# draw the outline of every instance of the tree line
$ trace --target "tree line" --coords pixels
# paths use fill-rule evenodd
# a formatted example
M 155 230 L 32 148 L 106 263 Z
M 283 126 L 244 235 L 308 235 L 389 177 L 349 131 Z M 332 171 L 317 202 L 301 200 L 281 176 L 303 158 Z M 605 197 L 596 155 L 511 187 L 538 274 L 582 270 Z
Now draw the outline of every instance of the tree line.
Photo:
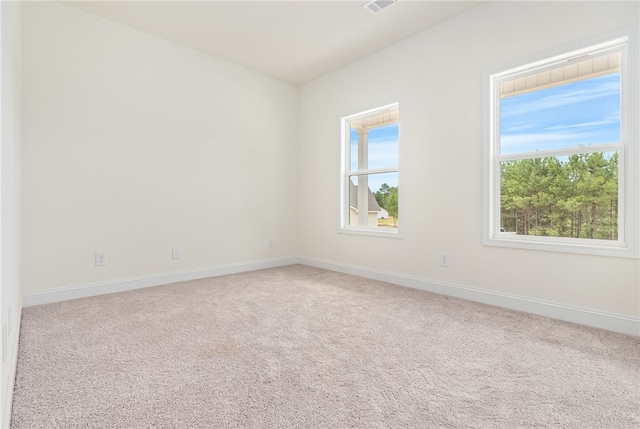
M 618 236 L 618 155 L 616 151 L 611 157 L 601 152 L 575 154 L 563 159 L 548 157 L 501 162 L 501 228 L 505 231 L 525 235 L 584 238 L 595 239 L 616 240 Z
M 383 183 L 378 191 L 375 192 L 374 196 L 379 206 L 387 211 L 390 217 L 393 217 L 394 221 L 394 227 L 397 227 L 398 217 L 398 187 L 392 187 L 385 183 Z

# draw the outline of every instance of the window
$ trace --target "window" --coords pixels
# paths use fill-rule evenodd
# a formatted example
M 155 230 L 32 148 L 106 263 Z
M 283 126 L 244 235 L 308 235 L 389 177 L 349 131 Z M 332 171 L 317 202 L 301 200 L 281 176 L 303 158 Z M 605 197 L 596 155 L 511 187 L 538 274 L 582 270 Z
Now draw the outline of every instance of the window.
M 638 257 L 638 203 L 636 182 L 638 165 L 637 110 L 638 95 L 637 48 L 630 48 L 637 29 L 557 53 L 485 74 L 485 120 L 488 125 L 485 138 L 485 216 L 484 244 L 632 257 Z
M 343 155 L 341 185 L 341 208 L 340 223 L 341 231 L 397 236 L 400 222 L 399 209 L 399 172 L 398 168 L 399 150 L 399 136 L 398 132 L 399 114 L 397 103 L 342 118 L 342 151 Z

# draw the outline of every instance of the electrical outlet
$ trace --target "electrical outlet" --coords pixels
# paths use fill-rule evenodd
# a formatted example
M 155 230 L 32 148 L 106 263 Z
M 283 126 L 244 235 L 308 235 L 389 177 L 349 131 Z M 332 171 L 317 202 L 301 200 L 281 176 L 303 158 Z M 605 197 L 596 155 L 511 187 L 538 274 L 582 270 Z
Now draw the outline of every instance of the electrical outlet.
M 175 248 L 172 248 L 172 260 L 177 260 L 181 259 L 181 249 L 177 247 L 173 247 Z
M 449 265 L 449 257 L 448 253 L 441 252 L 440 255 L 439 261 L 439 265 L 443 267 L 448 267 Z
M 96 252 L 95 255 L 95 266 L 102 266 L 106 265 L 106 253 L 104 252 Z
M 273 238 L 269 238 L 271 239 L 268 239 L 267 243 L 269 248 L 274 248 L 275 246 L 275 240 Z

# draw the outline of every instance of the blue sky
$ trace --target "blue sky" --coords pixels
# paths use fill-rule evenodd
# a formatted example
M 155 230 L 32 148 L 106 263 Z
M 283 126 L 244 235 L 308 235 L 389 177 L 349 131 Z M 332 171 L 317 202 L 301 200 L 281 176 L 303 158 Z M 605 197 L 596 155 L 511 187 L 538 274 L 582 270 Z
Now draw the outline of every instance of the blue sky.
M 368 146 L 369 150 L 368 159 L 368 168 L 371 169 L 394 167 L 398 166 L 398 123 L 370 129 L 368 140 Z M 387 173 L 383 174 L 369 175 L 369 187 L 374 194 L 384 182 L 393 187 L 398 185 L 397 173 Z M 358 169 L 358 136 L 356 131 L 352 128 L 351 133 L 351 170 L 354 171 Z M 354 179 L 354 184 L 358 184 Z
M 613 73 L 602 76 L 506 98 L 501 100 L 501 153 L 506 154 L 573 147 L 580 145 L 615 143 L 620 142 L 620 73 Z

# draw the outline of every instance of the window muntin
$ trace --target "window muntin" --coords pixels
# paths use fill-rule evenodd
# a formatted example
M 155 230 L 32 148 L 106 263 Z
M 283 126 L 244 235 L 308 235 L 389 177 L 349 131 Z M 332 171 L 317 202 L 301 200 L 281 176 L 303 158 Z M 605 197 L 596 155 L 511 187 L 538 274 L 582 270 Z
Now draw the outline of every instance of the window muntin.
M 489 110 L 486 117 L 489 123 L 486 150 L 487 170 L 484 244 L 632 257 L 637 257 L 637 231 L 630 221 L 637 218 L 637 199 L 633 193 L 632 170 L 637 169 L 637 129 L 629 124 L 637 95 L 629 75 L 633 56 L 629 56 L 629 35 L 577 49 L 487 75 Z M 519 181 L 513 178 L 518 175 L 523 176 Z
M 378 233 L 397 234 L 399 221 L 398 197 L 399 193 L 398 180 L 399 141 L 398 128 L 398 103 L 342 118 L 344 163 L 342 181 L 341 230 Z

